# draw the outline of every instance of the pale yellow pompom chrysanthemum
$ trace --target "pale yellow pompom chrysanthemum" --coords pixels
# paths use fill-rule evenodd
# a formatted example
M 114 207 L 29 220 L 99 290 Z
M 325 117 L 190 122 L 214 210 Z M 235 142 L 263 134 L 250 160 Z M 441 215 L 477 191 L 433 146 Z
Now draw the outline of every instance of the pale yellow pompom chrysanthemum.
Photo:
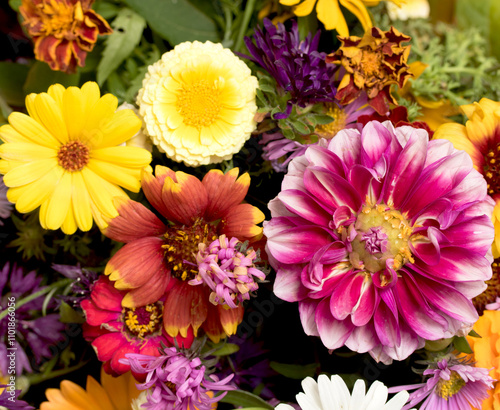
M 193 166 L 217 163 L 230 158 L 240 150 L 255 128 L 256 98 L 257 81 L 246 64 L 222 45 L 209 42 L 204 43 L 196 42 L 182 42 L 171 51 L 164 54 L 161 59 L 150 67 L 137 98 L 140 114 L 144 119 L 146 131 L 155 145 L 171 159 Z
M 65 234 L 72 234 L 78 229 L 88 231 L 92 226 L 94 219 L 100 228 L 106 227 L 106 218 L 112 218 L 118 215 L 113 202 L 113 196 L 128 197 L 121 187 L 134 192 L 139 192 L 141 172 L 144 167 L 148 167 L 151 160 L 151 154 L 145 149 L 120 145 L 133 136 L 141 128 L 141 120 L 130 110 L 117 111 L 117 98 L 109 93 L 101 97 L 98 85 L 89 81 L 81 87 L 66 88 L 59 84 L 52 85 L 46 93 L 27 95 L 26 106 L 29 115 L 15 112 L 8 117 L 9 124 L 0 127 L 0 139 L 5 143 L 0 146 L 0 173 L 4 174 L 4 184 L 8 186 L 7 197 L 10 202 L 15 203 L 18 211 L 24 213 L 30 212 L 40 207 L 39 215 L 41 226 L 45 229 L 62 229 Z

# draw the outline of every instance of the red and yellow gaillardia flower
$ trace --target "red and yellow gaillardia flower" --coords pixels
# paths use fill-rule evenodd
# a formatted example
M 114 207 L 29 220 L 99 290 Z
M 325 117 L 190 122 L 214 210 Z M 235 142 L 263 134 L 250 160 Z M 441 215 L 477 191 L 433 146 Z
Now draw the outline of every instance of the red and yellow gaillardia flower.
M 110 239 L 126 243 L 110 260 L 105 270 L 117 289 L 130 291 L 123 297 L 122 306 L 132 308 L 154 303 L 165 295 L 163 322 L 167 334 L 187 346 L 201 327 L 214 342 L 234 333 L 243 316 L 243 308 L 241 304 L 234 308 L 221 304 L 214 305 L 210 300 L 212 291 L 209 286 L 198 286 L 188 283 L 197 277 L 198 271 L 195 257 L 200 248 L 210 244 L 222 235 L 251 243 L 261 238 L 263 229 L 256 225 L 264 220 L 264 215 L 258 208 L 242 202 L 249 188 L 250 178 L 246 173 L 238 177 L 238 169 L 234 168 L 225 174 L 218 170 L 210 170 L 202 180 L 183 172 L 175 172 L 163 166 L 156 166 L 154 177 L 150 172 L 143 172 L 142 187 L 148 201 L 161 216 L 157 216 L 142 204 L 118 197 L 116 204 L 119 216 L 109 221 L 109 225 L 104 232 Z
M 36 59 L 48 63 L 52 69 L 74 74 L 77 66 L 84 67 L 87 53 L 92 50 L 97 40 L 98 35 L 109 34 L 113 31 L 108 23 L 101 16 L 91 9 L 94 0 L 23 0 L 19 10 L 25 20 L 23 24 L 34 41 L 34 50 Z
M 339 65 L 345 69 L 345 73 L 337 89 L 336 99 L 345 106 L 355 100 L 364 92 L 368 98 L 368 104 L 372 107 L 381 115 L 386 114 L 390 107 L 390 103 L 398 105 L 390 91 L 391 85 L 396 84 L 401 88 L 412 74 L 408 69 L 407 61 L 411 46 L 403 46 L 402 42 L 408 42 L 410 38 L 392 27 L 387 32 L 374 27 L 365 32 L 362 38 L 354 36 L 348 37 L 338 37 L 343 44 L 336 52 L 326 57 L 327 62 Z
M 488 188 L 488 193 L 496 202 L 492 217 L 495 229 L 495 239 L 492 250 L 495 258 L 500 257 L 500 102 L 496 102 L 483 97 L 479 102 L 460 106 L 461 111 L 469 118 L 465 126 L 457 123 L 449 123 L 441 125 L 434 134 L 434 139 L 446 139 L 452 142 L 455 148 L 465 151 L 471 156 L 474 166 L 485 177 Z
M 117 215 L 112 199 L 116 197 L 128 198 L 123 188 L 133 192 L 140 191 L 141 170 L 151 162 L 152 155 L 145 149 L 121 145 L 136 134 L 141 127 L 141 120 L 129 109 L 117 111 L 118 99 L 109 93 L 101 97 L 98 85 L 93 82 L 87 82 L 81 88 L 71 87 L 65 88 L 59 84 L 50 86 L 47 93 L 31 94 L 26 97 L 26 107 L 29 115 L 15 112 L 8 116 L 9 124 L 0 127 L 0 139 L 4 142 L 0 147 L 0 173 L 5 174 L 3 181 L 8 188 L 7 199 L 15 205 L 18 212 L 27 213 L 40 208 L 39 217 L 42 228 L 54 230 L 61 228 L 64 233 L 72 234 L 78 229 L 85 231 L 90 230 L 94 219 L 100 228 L 106 227 L 104 217 L 111 218 Z

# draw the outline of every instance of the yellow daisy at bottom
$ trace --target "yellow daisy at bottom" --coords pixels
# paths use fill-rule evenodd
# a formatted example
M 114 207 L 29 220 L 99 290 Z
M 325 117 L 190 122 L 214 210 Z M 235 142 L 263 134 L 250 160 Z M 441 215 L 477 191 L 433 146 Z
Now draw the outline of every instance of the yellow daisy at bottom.
M 66 88 L 59 84 L 52 85 L 47 93 L 31 94 L 26 97 L 26 107 L 29 115 L 15 112 L 8 117 L 9 124 L 0 127 L 0 139 L 5 143 L 0 146 L 0 173 L 5 174 L 3 181 L 8 188 L 7 199 L 15 204 L 18 211 L 25 214 L 39 208 L 40 225 L 45 229 L 60 229 L 67 234 L 73 234 L 78 228 L 87 232 L 92 226 L 94 219 L 100 228 L 106 227 L 106 218 L 112 218 L 118 215 L 112 201 L 113 197 L 128 197 L 122 188 L 135 192 L 139 191 L 142 168 L 149 166 L 152 156 L 146 149 L 121 145 L 136 134 L 141 127 L 141 120 L 129 109 L 117 111 L 117 98 L 109 93 L 101 97 L 98 85 L 93 82 L 87 82 L 81 88 L 73 87 Z
M 196 41 L 182 43 L 163 55 L 161 59 L 150 67 L 137 98 L 140 113 L 145 123 L 145 129 L 155 145 L 171 159 L 193 166 L 217 163 L 230 158 L 240 150 L 257 125 L 254 118 L 257 109 L 256 102 L 256 91 L 258 82 L 246 64 L 222 45 L 209 42 L 201 43 Z

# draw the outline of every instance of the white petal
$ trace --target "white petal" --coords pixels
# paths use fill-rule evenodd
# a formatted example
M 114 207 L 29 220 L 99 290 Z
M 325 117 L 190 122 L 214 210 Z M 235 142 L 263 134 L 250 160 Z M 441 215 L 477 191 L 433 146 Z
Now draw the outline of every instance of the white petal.
M 362 409 L 362 404 L 364 400 L 366 392 L 366 388 L 364 380 L 360 379 L 358 379 L 355 384 L 353 389 L 349 410 L 358 410 Z
M 408 400 L 410 394 L 406 391 L 401 391 L 396 395 L 384 406 L 383 410 L 401 410 L 401 409 L 405 404 Z

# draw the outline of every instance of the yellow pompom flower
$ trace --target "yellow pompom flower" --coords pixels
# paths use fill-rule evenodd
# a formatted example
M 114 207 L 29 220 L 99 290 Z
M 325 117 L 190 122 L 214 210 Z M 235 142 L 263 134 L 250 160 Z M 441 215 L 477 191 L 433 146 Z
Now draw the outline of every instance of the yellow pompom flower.
M 59 84 L 52 85 L 46 93 L 27 95 L 26 106 L 29 115 L 15 112 L 8 117 L 9 124 L 0 127 L 0 139 L 5 143 L 0 146 L 0 173 L 5 174 L 4 183 L 8 187 L 7 196 L 9 201 L 16 204 L 16 209 L 22 213 L 30 212 L 40 207 L 39 217 L 41 226 L 45 229 L 62 229 L 65 234 L 73 234 L 77 228 L 87 232 L 91 227 L 94 219 L 100 228 L 107 227 L 106 218 L 112 218 L 118 215 L 112 201 L 113 197 L 128 197 L 121 187 L 134 192 L 139 192 L 141 172 L 144 167 L 148 167 L 151 160 L 151 154 L 145 149 L 121 145 L 134 135 L 141 128 L 141 120 L 130 110 L 117 111 L 117 98 L 109 93 L 101 97 L 98 85 L 89 81 L 81 87 L 66 88 Z
M 140 114 L 143 118 L 146 131 L 155 145 L 171 159 L 193 166 L 217 163 L 230 158 L 240 150 L 257 125 L 254 118 L 257 109 L 256 102 L 256 91 L 258 82 L 246 64 L 222 45 L 209 42 L 204 43 L 196 42 L 183 42 L 163 55 L 161 59 L 150 67 L 137 98 Z

